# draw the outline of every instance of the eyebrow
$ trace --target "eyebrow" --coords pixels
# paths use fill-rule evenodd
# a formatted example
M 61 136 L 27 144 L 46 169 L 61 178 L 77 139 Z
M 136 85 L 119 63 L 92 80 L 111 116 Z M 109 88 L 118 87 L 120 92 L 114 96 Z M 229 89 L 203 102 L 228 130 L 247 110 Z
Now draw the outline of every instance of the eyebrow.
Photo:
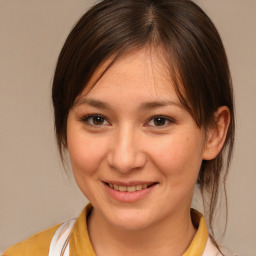
M 74 105 L 78 106 L 81 105 L 87 105 L 101 109 L 105 109 L 110 110 L 111 108 L 112 107 L 108 104 L 104 102 L 98 100 L 87 98 L 81 98 L 76 101 Z
M 144 111 L 151 110 L 157 108 L 164 107 L 172 105 L 176 106 L 181 108 L 182 107 L 180 103 L 173 101 L 169 101 L 170 100 L 166 101 L 155 101 L 142 103 L 139 108 L 140 111 Z
M 164 107 L 172 105 L 182 108 L 182 106 L 179 102 L 171 101 L 167 100 L 169 101 L 153 101 L 141 103 L 139 107 L 139 111 L 141 112 L 150 110 L 162 107 Z M 76 107 L 77 106 L 82 105 L 88 105 L 96 108 L 110 110 L 112 109 L 111 105 L 102 101 L 89 98 L 82 98 L 75 102 Z

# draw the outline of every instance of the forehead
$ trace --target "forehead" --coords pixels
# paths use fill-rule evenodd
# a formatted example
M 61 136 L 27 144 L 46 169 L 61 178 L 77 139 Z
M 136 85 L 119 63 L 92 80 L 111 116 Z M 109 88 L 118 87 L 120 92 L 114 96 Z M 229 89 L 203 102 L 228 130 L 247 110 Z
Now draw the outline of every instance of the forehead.
M 152 100 L 160 98 L 162 100 L 170 100 L 170 99 L 178 101 L 178 99 L 174 85 L 171 77 L 171 73 L 167 66 L 160 50 L 144 48 L 144 49 L 133 51 L 126 54 L 113 63 L 113 58 L 110 58 L 101 65 L 98 68 L 94 73 L 88 84 L 87 84 L 82 93 L 78 98 L 95 96 L 107 99 L 109 97 L 118 96 L 119 99 L 123 96 L 134 98 L 152 98 Z

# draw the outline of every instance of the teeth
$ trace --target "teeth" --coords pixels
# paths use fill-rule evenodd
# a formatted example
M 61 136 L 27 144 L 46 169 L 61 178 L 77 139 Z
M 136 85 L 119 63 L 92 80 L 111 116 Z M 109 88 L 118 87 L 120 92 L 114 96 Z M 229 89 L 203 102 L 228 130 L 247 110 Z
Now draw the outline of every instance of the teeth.
M 141 190 L 143 186 L 141 185 L 136 185 L 136 191 Z
M 119 186 L 119 191 L 123 192 L 127 190 L 128 189 L 124 186 Z
M 127 189 L 128 192 L 132 192 L 136 191 L 136 187 L 134 186 L 128 186 Z
M 108 185 L 109 187 L 122 192 L 133 192 L 138 191 L 144 189 L 145 189 L 151 185 L 145 184 L 140 185 L 128 186 L 121 186 L 114 184 L 112 184 L 108 183 Z

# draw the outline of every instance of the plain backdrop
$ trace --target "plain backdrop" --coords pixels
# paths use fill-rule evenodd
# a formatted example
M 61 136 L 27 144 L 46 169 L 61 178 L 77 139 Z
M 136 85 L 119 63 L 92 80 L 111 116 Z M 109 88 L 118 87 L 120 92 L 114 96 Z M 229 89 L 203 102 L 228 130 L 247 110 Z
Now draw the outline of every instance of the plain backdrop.
M 95 1 L 69 0 L 0 0 L 0 179 L 0 251 L 19 241 L 23 240 L 32 234 L 78 215 L 87 202 L 76 187 L 72 175 L 66 175 L 60 162 L 55 143 L 53 128 L 53 114 L 50 97 L 53 73 L 57 57 L 66 37 L 76 21 Z M 233 78 L 236 103 L 237 129 L 235 151 L 228 182 L 229 218 L 226 236 L 220 241 L 240 256 L 256 256 L 256 188 L 255 184 L 256 176 L 256 168 L 254 162 L 256 158 L 256 52 L 256 0 L 195 0 L 206 11 L 217 27 L 223 40 L 227 53 Z

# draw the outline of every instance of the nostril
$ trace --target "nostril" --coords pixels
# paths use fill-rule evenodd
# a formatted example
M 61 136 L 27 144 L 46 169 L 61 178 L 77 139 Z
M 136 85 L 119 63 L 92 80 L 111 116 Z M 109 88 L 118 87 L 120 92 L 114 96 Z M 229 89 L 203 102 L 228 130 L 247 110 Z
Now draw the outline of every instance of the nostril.
M 132 171 L 138 170 L 144 167 L 146 163 L 146 155 L 142 152 L 133 148 L 133 150 L 124 150 L 116 148 L 108 154 L 107 158 L 107 162 L 110 167 L 115 170 L 122 173 L 126 173 Z

